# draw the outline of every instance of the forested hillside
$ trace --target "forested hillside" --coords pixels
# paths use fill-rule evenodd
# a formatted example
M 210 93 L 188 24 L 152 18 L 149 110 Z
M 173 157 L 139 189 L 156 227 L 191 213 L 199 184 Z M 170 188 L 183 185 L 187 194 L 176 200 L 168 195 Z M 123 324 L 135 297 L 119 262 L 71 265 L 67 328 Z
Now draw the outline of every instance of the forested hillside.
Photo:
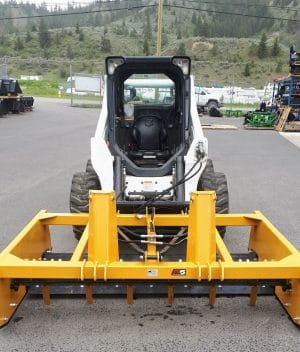
M 280 75 L 287 71 L 288 47 L 293 43 L 300 48 L 300 21 L 296 22 L 300 9 L 300 0 L 275 0 L 271 1 L 247 0 L 194 1 L 190 0 L 164 0 L 162 48 L 162 55 L 185 54 L 190 55 L 195 62 L 193 67 L 198 80 L 207 84 L 218 83 L 223 84 L 229 81 L 260 86 L 271 76 Z M 0 2 L 0 57 L 36 58 L 83 61 L 78 70 L 92 72 L 99 69 L 92 61 L 101 61 L 109 54 L 124 55 L 152 55 L 156 54 L 157 1 L 133 0 L 113 0 L 111 1 L 96 1 L 87 6 L 69 6 L 63 9 L 47 4 L 41 6 L 13 1 Z M 46 75 L 65 77 L 68 71 L 62 65 L 53 67 L 46 67 Z M 14 62 L 10 65 L 13 74 L 20 74 L 28 64 Z

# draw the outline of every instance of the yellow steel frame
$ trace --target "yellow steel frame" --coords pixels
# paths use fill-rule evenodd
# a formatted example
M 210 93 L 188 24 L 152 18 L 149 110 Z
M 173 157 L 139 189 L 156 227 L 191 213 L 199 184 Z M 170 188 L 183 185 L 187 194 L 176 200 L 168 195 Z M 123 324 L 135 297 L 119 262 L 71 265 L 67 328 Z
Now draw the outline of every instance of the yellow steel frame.
M 300 252 L 258 211 L 251 214 L 215 214 L 215 192 L 195 192 L 191 194 L 189 212 L 178 214 L 147 214 L 139 216 L 135 214 L 120 214 L 116 209 L 116 200 L 113 192 L 93 191 L 90 194 L 90 214 L 58 214 L 41 211 L 33 219 L 7 247 L 0 255 L 0 327 L 6 324 L 26 294 L 26 289 L 21 284 L 17 290 L 11 288 L 11 280 L 16 279 L 28 279 L 55 280 L 66 279 L 81 280 L 87 284 L 87 299 L 90 303 L 92 297 L 90 281 L 131 280 L 184 280 L 209 282 L 213 280 L 223 281 L 230 280 L 288 280 L 290 287 L 287 291 L 277 285 L 275 293 L 296 325 L 300 323 Z M 51 248 L 49 225 L 78 225 L 87 226 L 72 255 L 70 260 L 54 261 L 42 261 L 43 253 Z M 159 253 L 155 243 L 156 238 L 155 227 L 183 226 L 188 228 L 186 252 L 186 260 L 181 262 L 160 262 Z M 132 262 L 120 261 L 117 226 L 143 226 L 147 228 L 149 243 L 145 252 L 144 260 Z M 240 262 L 234 260 L 216 229 L 217 226 L 243 226 L 250 227 L 250 232 L 248 248 L 258 254 L 258 262 Z M 174 289 L 170 284 L 168 291 L 168 300 L 173 301 Z M 132 302 L 132 287 L 130 283 L 127 293 L 128 303 Z M 49 293 L 45 287 L 43 293 L 45 302 L 49 302 Z M 251 302 L 255 302 L 256 289 L 251 290 Z M 210 302 L 214 302 L 215 291 L 211 290 Z M 181 273 L 180 275 L 174 275 L 174 269 Z

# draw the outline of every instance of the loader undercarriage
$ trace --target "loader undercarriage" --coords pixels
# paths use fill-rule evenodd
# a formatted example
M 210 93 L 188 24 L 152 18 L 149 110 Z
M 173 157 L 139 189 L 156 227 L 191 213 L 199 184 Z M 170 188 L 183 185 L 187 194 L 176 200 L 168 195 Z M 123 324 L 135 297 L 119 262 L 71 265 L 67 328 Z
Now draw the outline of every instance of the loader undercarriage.
M 166 294 L 171 305 L 176 294 L 208 294 L 210 304 L 214 304 L 217 295 L 226 294 L 250 294 L 250 304 L 255 304 L 257 295 L 275 293 L 294 323 L 300 326 L 300 254 L 260 212 L 249 214 L 215 214 L 215 192 L 196 192 L 192 193 L 188 212 L 173 214 L 159 214 L 153 210 L 142 214 L 123 214 L 116 211 L 116 200 L 113 192 L 91 191 L 90 198 L 89 214 L 59 214 L 42 211 L 32 220 L 0 255 L 0 327 L 6 325 L 27 293 L 41 292 L 45 303 L 50 304 L 50 294 L 84 293 L 88 304 L 92 302 L 93 294 L 126 294 L 128 304 L 133 303 L 134 294 Z M 50 225 L 72 225 L 85 226 L 85 230 L 72 254 L 51 252 Z M 250 233 L 247 253 L 235 255 L 230 253 L 216 229 L 223 226 L 241 226 L 250 229 Z M 117 229 L 123 227 L 131 229 L 144 228 L 143 238 L 140 242 L 143 252 L 135 259 L 120 255 L 120 243 Z M 160 253 L 168 241 L 170 248 L 174 244 L 156 230 L 170 227 L 182 227 L 187 234 L 186 239 L 185 253 L 167 256 Z

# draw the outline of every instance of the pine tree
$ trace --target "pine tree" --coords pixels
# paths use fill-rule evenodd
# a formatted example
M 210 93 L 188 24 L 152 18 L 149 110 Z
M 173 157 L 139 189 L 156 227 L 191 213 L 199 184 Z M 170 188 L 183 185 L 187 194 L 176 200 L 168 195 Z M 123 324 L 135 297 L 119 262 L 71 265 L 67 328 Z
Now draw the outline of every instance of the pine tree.
M 24 49 L 24 46 L 22 41 L 19 36 L 18 36 L 15 43 L 15 47 L 14 47 L 16 51 L 20 51 L 20 50 Z
M 71 44 L 68 44 L 67 49 L 67 55 L 68 59 L 72 60 L 74 56 L 73 53 L 72 49 L 70 45 Z
M 266 58 L 268 54 L 267 43 L 266 45 L 267 39 L 266 35 L 264 32 L 261 37 L 261 39 L 258 48 L 257 52 L 257 56 L 261 59 Z
M 84 34 L 82 30 L 80 30 L 79 37 L 79 41 L 84 41 Z
M 111 52 L 111 43 L 109 39 L 104 36 L 101 39 L 100 47 L 102 52 L 108 53 Z
M 250 70 L 250 66 L 249 63 L 246 63 L 243 74 L 245 77 L 249 77 L 251 74 Z
M 277 63 L 277 64 L 275 69 L 276 73 L 281 73 L 282 71 L 282 67 L 283 65 L 281 60 L 280 59 Z
M 280 53 L 280 48 L 277 36 L 274 40 L 272 50 L 272 55 L 273 57 L 277 57 Z
M 27 31 L 26 36 L 26 42 L 28 42 L 32 40 L 32 37 L 29 31 Z
M 144 26 L 143 31 L 144 37 L 148 39 L 148 40 L 152 40 L 153 36 L 152 35 L 152 29 L 150 19 L 150 17 L 148 13 L 146 17 L 146 22 Z
M 45 48 L 49 46 L 50 44 L 50 34 L 48 30 L 48 28 L 43 18 L 42 18 L 39 24 L 38 36 L 40 45 L 41 48 Z
M 179 46 L 176 53 L 178 55 L 186 55 L 186 52 L 185 45 L 182 41 L 179 45 Z
M 192 22 L 195 26 L 197 22 L 197 19 L 196 12 L 193 12 L 191 23 Z
M 177 39 L 180 39 L 178 40 L 182 39 L 182 34 L 180 28 L 178 28 L 177 35 Z
M 148 56 L 150 53 L 149 43 L 147 38 L 145 38 L 143 45 L 143 51 L 146 56 Z

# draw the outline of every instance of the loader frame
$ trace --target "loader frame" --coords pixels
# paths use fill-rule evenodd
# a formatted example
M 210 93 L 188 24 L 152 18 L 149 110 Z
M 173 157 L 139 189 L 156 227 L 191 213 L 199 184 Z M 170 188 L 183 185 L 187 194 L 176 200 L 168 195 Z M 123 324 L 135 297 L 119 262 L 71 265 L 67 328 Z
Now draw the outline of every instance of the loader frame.
M 216 284 L 241 283 L 252 286 L 250 293 L 250 304 L 255 304 L 259 285 L 273 283 L 275 294 L 295 324 L 300 325 L 300 253 L 259 211 L 249 214 L 215 214 L 215 192 L 192 192 L 188 211 L 177 214 L 157 214 L 153 211 L 145 214 L 122 214 L 116 211 L 116 198 L 113 192 L 90 191 L 90 214 L 64 214 L 39 212 L 0 255 L 0 328 L 7 324 L 25 296 L 31 283 L 40 282 L 44 303 L 49 304 L 51 283 L 63 285 L 69 283 L 85 286 L 87 303 L 92 303 L 93 287 L 114 283 L 126 284 L 127 303 L 133 303 L 134 286 L 143 283 L 166 283 L 168 302 L 172 303 L 178 283 L 201 285 L 209 286 L 209 300 L 212 305 L 216 297 Z M 50 225 L 77 225 L 86 226 L 83 234 L 75 249 L 67 259 L 47 259 L 46 253 L 51 250 Z M 185 259 L 180 261 L 164 261 L 161 257 L 155 227 L 183 226 L 188 229 Z M 145 252 L 140 261 L 123 261 L 119 255 L 119 247 L 117 226 L 145 227 L 147 235 L 147 243 Z M 250 228 L 248 249 L 255 254 L 255 260 L 239 261 L 231 254 L 217 231 L 217 226 L 240 226 Z

